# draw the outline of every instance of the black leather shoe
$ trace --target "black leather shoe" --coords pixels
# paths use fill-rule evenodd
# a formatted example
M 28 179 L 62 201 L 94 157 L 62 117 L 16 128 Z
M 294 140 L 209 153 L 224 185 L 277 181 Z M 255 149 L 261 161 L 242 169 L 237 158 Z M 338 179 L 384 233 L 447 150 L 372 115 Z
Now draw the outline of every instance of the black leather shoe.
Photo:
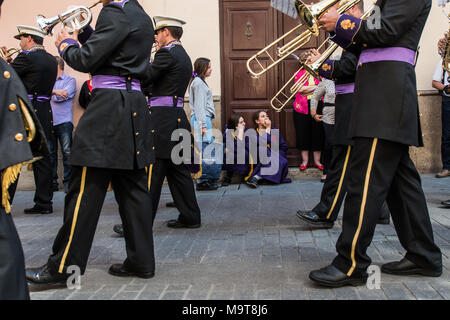
M 229 186 L 231 183 L 231 179 L 229 177 L 225 177 L 221 183 L 221 186 L 224 187 Z
M 312 225 L 317 227 L 321 227 L 329 229 L 329 228 L 333 228 L 334 224 L 334 222 L 329 220 L 320 218 L 314 211 L 306 212 L 307 211 L 298 210 L 296 216 L 300 219 Z
M 109 269 L 108 271 L 111 275 L 119 277 L 137 277 L 147 279 L 154 277 L 154 272 L 144 272 L 146 273 L 132 271 L 127 268 L 122 264 L 113 264 Z
M 350 285 L 356 286 L 361 285 L 365 285 L 368 277 L 367 274 L 363 275 L 351 274 L 353 275 L 349 277 L 345 274 L 332 265 L 330 265 L 321 269 L 312 271 L 309 275 L 309 278 L 316 283 L 323 286 L 335 288 Z
M 30 283 L 40 285 L 59 285 L 62 287 L 67 287 L 66 281 L 67 283 L 68 276 L 66 275 L 60 274 L 56 272 L 52 272 L 49 268 L 47 264 L 41 267 L 35 268 L 28 268 L 25 270 L 26 278 Z M 48 289 L 55 288 L 53 287 Z
M 118 224 L 113 226 L 113 231 L 117 233 L 119 236 L 123 237 L 124 235 L 123 229 L 123 225 L 122 224 Z
M 176 208 L 176 206 L 174 202 L 172 201 L 173 202 L 168 202 L 166 203 L 166 207 L 172 208 Z
M 35 206 L 31 208 L 29 208 L 24 210 L 24 214 L 49 214 L 53 213 L 52 207 L 45 209 Z
M 170 220 L 167 222 L 167 226 L 170 228 L 189 228 L 193 229 L 196 228 L 200 228 L 201 224 L 196 224 L 190 225 L 184 224 L 175 219 L 174 220 Z
M 404 258 L 402 260 L 381 265 L 381 271 L 384 273 L 396 275 L 419 275 L 435 277 L 439 277 L 442 273 L 442 269 L 438 270 L 428 269 L 423 268 Z
M 377 224 L 382 225 L 389 225 L 390 223 L 390 218 L 387 218 L 383 219 L 379 219 L 377 222 Z
M 450 208 L 450 200 L 445 200 L 447 201 L 442 201 L 441 204 L 447 208 Z
M 209 181 L 204 181 L 202 182 L 197 184 L 196 189 L 198 191 L 211 191 L 219 189 L 217 185 L 212 183 Z
M 246 182 L 247 185 L 252 188 L 256 189 L 258 186 L 258 180 L 254 177 L 250 177 L 252 178 L 249 178 Z

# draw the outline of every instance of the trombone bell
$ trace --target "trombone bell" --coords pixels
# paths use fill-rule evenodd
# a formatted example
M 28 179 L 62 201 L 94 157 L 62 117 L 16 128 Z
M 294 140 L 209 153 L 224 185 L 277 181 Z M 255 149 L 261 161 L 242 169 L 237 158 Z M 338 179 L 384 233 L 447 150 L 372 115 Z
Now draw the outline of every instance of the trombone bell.
M 296 7 L 299 17 L 303 24 L 307 26 L 311 33 L 318 37 L 319 33 L 317 21 L 332 7 L 341 0 L 323 0 L 315 4 L 311 5 L 306 4 L 302 1 L 296 0 Z

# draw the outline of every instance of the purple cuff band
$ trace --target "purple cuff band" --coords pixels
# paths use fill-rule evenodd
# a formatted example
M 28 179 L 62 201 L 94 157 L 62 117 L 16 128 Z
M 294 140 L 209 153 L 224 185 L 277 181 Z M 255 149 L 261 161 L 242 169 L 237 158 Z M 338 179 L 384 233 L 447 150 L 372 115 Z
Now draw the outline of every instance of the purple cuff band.
M 123 90 L 127 90 L 127 78 L 118 76 L 102 75 L 96 75 L 92 77 L 92 82 L 91 80 L 93 90 L 96 89 L 110 89 Z M 130 79 L 131 83 L 131 90 L 137 91 L 141 91 L 140 81 L 136 79 Z
M 336 95 L 338 95 L 349 94 L 354 93 L 355 83 L 349 83 L 347 84 L 336 85 L 335 87 L 335 91 Z
M 71 46 L 77 46 L 79 49 L 79 45 L 77 41 L 73 39 L 69 38 L 63 40 L 60 44 L 58 48 L 59 55 L 62 57 L 66 49 Z
M 334 66 L 334 61 L 329 59 L 322 64 L 322 65 L 319 70 L 319 75 L 327 79 L 332 79 L 333 68 Z
M 152 97 L 148 99 L 149 105 L 150 106 L 161 107 L 159 106 L 168 107 L 174 107 L 174 97 L 172 96 L 161 96 L 159 97 Z M 176 107 L 183 107 L 183 102 L 184 98 L 180 97 L 178 98 L 177 99 L 177 103 Z
M 329 38 L 334 42 L 344 49 L 351 45 L 354 37 L 359 30 L 361 22 L 361 19 L 348 15 L 342 14 L 338 20 L 335 27 L 334 34 Z
M 50 101 L 51 97 L 45 96 L 35 96 L 31 94 L 28 94 L 28 98 L 32 101 L 34 100 L 38 102 L 45 102 Z
M 365 63 L 383 61 L 396 61 L 409 63 L 414 67 L 415 63 L 416 52 L 410 49 L 405 48 L 401 47 L 390 47 L 386 48 L 382 48 L 368 49 L 362 51 L 359 58 L 359 63 Z

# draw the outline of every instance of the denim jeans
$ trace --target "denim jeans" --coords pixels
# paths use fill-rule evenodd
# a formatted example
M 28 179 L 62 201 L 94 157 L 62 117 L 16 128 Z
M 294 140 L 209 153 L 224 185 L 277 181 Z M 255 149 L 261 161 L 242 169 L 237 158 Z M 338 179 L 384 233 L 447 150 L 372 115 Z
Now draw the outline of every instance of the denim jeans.
M 444 96 L 443 94 L 442 99 L 442 132 L 441 153 L 443 166 L 443 170 L 444 169 L 450 170 L 450 97 Z
M 72 145 L 72 140 L 73 124 L 70 122 L 66 122 L 53 127 L 53 133 L 48 141 L 50 152 L 50 157 L 52 164 L 53 170 L 52 179 L 53 185 L 57 184 L 58 178 L 57 172 L 58 158 L 58 140 L 61 147 L 62 154 L 63 156 L 64 174 L 63 182 L 64 184 L 68 183 L 72 169 L 69 163 L 69 159 Z
M 200 183 L 204 181 L 220 179 L 221 175 L 223 158 L 223 148 L 220 144 L 214 143 L 214 138 L 212 132 L 212 117 L 206 117 L 206 123 L 207 133 L 204 135 L 201 134 L 201 130 L 196 119 L 195 115 L 192 115 L 191 120 L 191 125 L 194 129 L 195 144 L 200 145 L 201 142 L 202 154 L 202 175 L 198 182 Z M 207 152 L 205 154 L 205 148 Z

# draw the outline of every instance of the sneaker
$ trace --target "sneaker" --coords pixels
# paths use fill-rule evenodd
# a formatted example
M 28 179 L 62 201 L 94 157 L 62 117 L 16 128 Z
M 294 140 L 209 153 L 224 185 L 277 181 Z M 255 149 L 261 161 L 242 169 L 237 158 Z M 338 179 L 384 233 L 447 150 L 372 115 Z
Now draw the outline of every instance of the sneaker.
M 246 182 L 247 185 L 252 188 L 256 189 L 258 186 L 258 180 L 254 177 L 250 177 L 252 178 L 249 178 Z
M 218 186 L 217 185 L 212 183 L 209 181 L 204 181 L 202 182 L 197 184 L 196 189 L 198 191 L 208 191 L 217 190 L 218 188 Z

